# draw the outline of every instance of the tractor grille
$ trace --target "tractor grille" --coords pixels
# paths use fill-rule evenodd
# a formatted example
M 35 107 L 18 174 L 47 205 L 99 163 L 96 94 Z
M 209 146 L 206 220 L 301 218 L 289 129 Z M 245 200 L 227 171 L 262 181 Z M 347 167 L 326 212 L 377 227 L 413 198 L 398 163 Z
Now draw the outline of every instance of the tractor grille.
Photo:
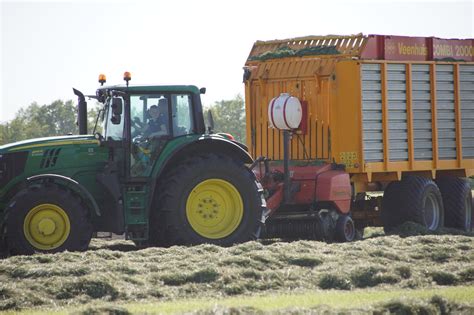
M 26 163 L 28 155 L 27 151 L 23 152 L 0 154 L 0 189 L 6 185 L 14 178 L 22 174 L 24 170 Z
M 43 157 L 40 164 L 40 168 L 45 168 L 54 167 L 56 164 L 61 148 L 56 148 L 58 149 L 48 149 L 44 151 Z

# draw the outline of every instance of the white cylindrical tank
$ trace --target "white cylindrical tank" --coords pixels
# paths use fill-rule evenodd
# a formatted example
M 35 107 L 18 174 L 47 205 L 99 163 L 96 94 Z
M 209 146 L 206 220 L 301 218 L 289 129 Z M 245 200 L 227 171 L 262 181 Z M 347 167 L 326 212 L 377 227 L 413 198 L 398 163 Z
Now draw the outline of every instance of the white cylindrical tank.
M 283 93 L 279 96 L 274 98 L 270 101 L 268 108 L 268 118 L 270 123 L 270 127 L 279 129 L 284 130 L 289 130 L 298 128 L 301 122 L 302 118 L 302 107 L 300 102 L 297 98 L 292 96 L 288 93 Z

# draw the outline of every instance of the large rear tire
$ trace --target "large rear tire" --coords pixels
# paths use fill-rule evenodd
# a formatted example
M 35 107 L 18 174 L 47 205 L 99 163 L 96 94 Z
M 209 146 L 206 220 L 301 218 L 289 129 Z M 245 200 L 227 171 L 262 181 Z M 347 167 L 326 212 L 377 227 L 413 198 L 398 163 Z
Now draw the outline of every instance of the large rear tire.
M 385 230 L 391 232 L 393 228 L 409 221 L 423 225 L 429 230 L 436 230 L 442 227 L 444 223 L 444 210 L 442 198 L 439 188 L 433 180 L 416 176 L 407 176 L 400 182 L 395 182 L 390 184 L 385 192 L 382 207 L 382 218 Z
M 265 208 L 265 202 L 262 195 L 263 190 L 252 172 L 243 164 L 223 155 L 209 154 L 188 158 L 176 168 L 164 175 L 164 179 L 159 184 L 158 189 L 161 189 L 150 216 L 150 244 L 159 246 L 186 245 L 208 243 L 224 246 L 228 246 L 258 238 L 262 224 L 262 214 Z
M 64 251 L 82 251 L 87 249 L 92 236 L 92 225 L 89 219 L 89 213 L 81 199 L 69 190 L 51 183 L 45 183 L 38 186 L 32 186 L 22 190 L 15 195 L 7 208 L 6 217 L 6 241 L 9 253 L 15 255 L 28 255 L 36 252 L 47 253 L 52 253 Z
M 472 194 L 469 181 L 466 179 L 454 177 L 443 177 L 437 180 L 437 183 L 442 195 L 445 212 L 445 226 L 455 228 L 461 229 L 465 231 L 470 231 L 472 222 Z

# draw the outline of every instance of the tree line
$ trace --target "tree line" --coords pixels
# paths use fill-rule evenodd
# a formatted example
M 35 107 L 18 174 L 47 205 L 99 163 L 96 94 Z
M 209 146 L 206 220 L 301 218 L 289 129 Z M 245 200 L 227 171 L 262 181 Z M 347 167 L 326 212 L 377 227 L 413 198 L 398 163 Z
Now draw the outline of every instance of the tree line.
M 56 100 L 50 104 L 40 105 L 35 102 L 25 108 L 20 109 L 12 120 L 4 123 L 0 123 L 0 145 L 34 138 L 65 135 L 72 134 L 78 134 L 76 107 L 75 103 L 71 100 Z M 230 100 L 224 100 L 216 102 L 209 107 L 212 112 L 214 120 L 214 131 L 219 132 L 226 132 L 232 134 L 238 141 L 245 142 L 245 110 L 244 102 L 241 96 L 237 95 L 236 97 Z M 88 129 L 91 134 L 94 127 L 99 108 L 98 104 L 89 109 L 88 114 Z

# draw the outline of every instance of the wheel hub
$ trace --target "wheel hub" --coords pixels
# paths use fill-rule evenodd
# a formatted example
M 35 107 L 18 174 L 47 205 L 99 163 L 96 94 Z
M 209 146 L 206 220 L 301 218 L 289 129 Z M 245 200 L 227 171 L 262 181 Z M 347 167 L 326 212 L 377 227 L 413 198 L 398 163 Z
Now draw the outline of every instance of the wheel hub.
M 38 224 L 38 229 L 40 233 L 46 236 L 53 234 L 56 229 L 56 225 L 54 221 L 52 219 L 48 218 L 44 218 L 43 220 L 42 218 Z
M 195 232 L 204 237 L 211 239 L 217 239 L 226 237 L 236 230 L 242 220 L 243 214 L 243 203 L 239 192 L 232 184 L 227 181 L 219 179 L 208 179 L 196 185 L 189 195 L 186 204 L 186 214 L 188 221 Z
M 423 211 L 425 223 L 425 226 L 430 230 L 435 230 L 438 228 L 440 219 L 440 208 L 439 204 L 436 199 L 436 195 L 430 194 L 426 199 Z
M 69 217 L 65 210 L 58 206 L 53 204 L 40 204 L 29 211 L 25 217 L 23 226 L 24 236 L 31 246 L 38 250 L 51 250 L 60 247 L 66 241 L 69 236 L 71 227 Z

